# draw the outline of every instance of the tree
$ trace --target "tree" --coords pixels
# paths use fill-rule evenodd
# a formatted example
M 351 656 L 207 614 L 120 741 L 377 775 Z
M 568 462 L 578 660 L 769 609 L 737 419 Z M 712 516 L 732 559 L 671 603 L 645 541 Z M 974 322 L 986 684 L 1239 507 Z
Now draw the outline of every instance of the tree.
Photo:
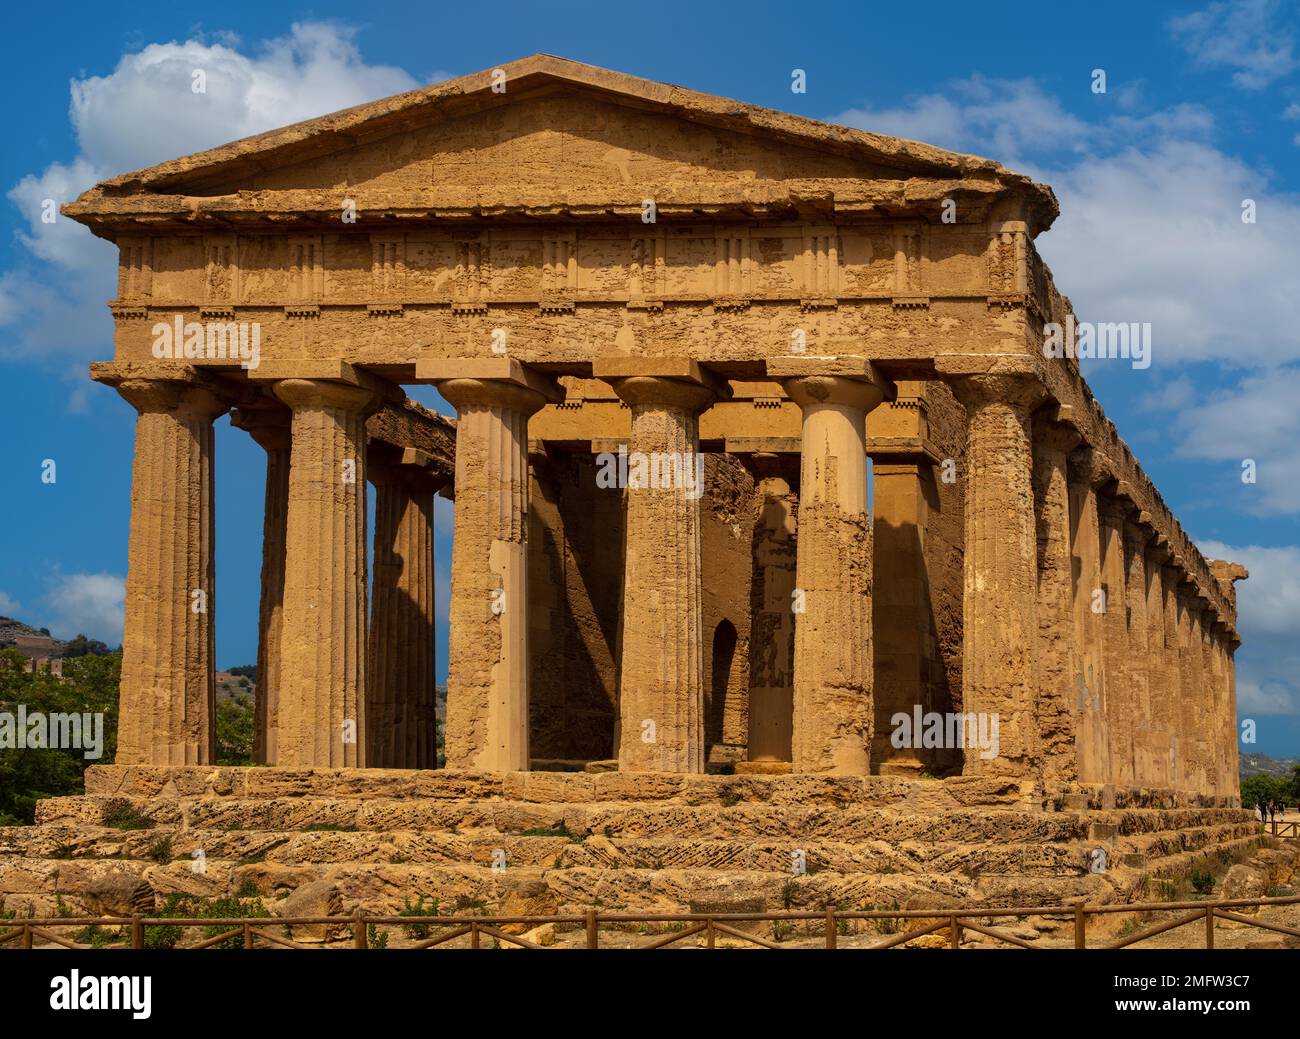
M 251 765 L 254 737 L 254 707 L 247 697 L 236 696 L 217 702 L 216 719 L 217 763 L 223 765 Z
M 0 747 L 0 825 L 32 824 L 36 801 L 45 797 L 84 793 L 83 771 L 87 765 L 112 763 L 116 751 L 120 654 L 90 655 L 65 660 L 62 678 L 42 671 L 24 672 L 25 657 L 13 649 L 0 650 L 0 712 L 16 717 L 19 705 L 24 706 L 29 717 L 37 713 L 102 715 L 103 746 L 100 758 L 89 759 L 82 748 L 36 748 Z
M 1278 777 L 1261 774 L 1256 774 L 1241 780 L 1241 795 L 1242 805 L 1247 808 L 1252 808 L 1261 801 L 1266 803 L 1275 799 L 1292 800 L 1291 785 L 1290 781 Z

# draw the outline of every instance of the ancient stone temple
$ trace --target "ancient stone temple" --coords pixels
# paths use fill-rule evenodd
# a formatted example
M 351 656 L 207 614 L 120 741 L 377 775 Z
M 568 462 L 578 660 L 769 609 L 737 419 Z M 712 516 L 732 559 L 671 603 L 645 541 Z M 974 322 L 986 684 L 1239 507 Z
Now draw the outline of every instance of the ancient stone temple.
M 858 875 L 988 898 L 1056 877 L 1091 885 L 1083 845 L 1109 840 L 1117 869 L 1249 838 L 1238 800 L 1234 669 L 1237 564 L 1203 558 L 1091 394 L 1074 355 L 1045 350 L 1050 328 L 1075 320 L 1034 246 L 1059 211 L 1052 190 L 987 159 L 822 123 L 541 55 L 106 180 L 63 210 L 121 249 L 114 358 L 91 367 L 138 411 L 117 766 L 92 769 L 86 798 L 46 802 L 40 820 L 94 847 L 95 798 L 136 797 L 238 875 L 273 888 L 285 871 L 326 862 L 350 899 L 383 903 L 399 884 L 438 886 L 397 859 L 376 867 L 364 841 L 239 871 L 240 854 L 262 845 L 215 832 L 269 833 L 306 827 L 305 805 L 363 831 L 461 833 L 435 859 L 464 868 L 436 882 L 476 892 L 508 881 L 485 873 L 486 851 L 498 846 L 577 905 L 613 870 L 738 869 L 770 900 L 791 847 L 826 841 L 822 892 Z M 256 755 L 269 769 L 216 769 L 213 738 L 213 421 L 225 412 L 267 450 Z M 433 495 L 455 500 L 444 770 L 434 771 Z M 412 385 L 433 385 L 457 413 L 453 424 L 406 398 Z M 591 841 L 530 846 L 517 835 L 558 822 Z M 662 897 L 676 905 L 717 879 L 695 875 Z M 952 848 L 1002 848 L 976 868 Z M 32 892 L 67 882 L 59 881 L 31 866 Z M 955 876 L 1012 876 L 998 889 Z M 844 809 L 832 833 L 817 805 Z

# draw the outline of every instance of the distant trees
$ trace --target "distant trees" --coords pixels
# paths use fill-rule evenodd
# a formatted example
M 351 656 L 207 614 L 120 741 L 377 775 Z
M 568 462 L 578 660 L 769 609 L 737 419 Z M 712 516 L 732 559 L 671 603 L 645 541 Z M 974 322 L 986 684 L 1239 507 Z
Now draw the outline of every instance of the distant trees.
M 89 639 L 83 634 L 79 634 L 74 638 L 66 643 L 63 654 L 65 658 L 79 657 L 89 655 L 105 656 L 113 652 L 106 644 L 100 641 Z
M 249 664 L 247 665 L 240 665 L 227 669 L 229 674 L 233 675 L 246 677 L 254 683 L 257 681 L 256 664 Z
M 1250 808 L 1261 802 L 1279 800 L 1289 805 L 1294 805 L 1300 802 L 1300 765 L 1296 765 L 1293 775 L 1289 779 L 1262 774 L 1252 775 L 1241 780 L 1241 800 L 1244 807 Z
M 228 699 L 218 701 L 216 707 L 216 725 L 217 763 L 221 765 L 251 765 L 254 737 L 254 711 L 252 702 L 246 696 L 234 696 Z
M 116 754 L 120 653 L 88 654 L 65 660 L 62 678 L 44 671 L 25 672 L 26 658 L 14 649 L 0 651 L 0 712 L 16 716 L 19 704 L 25 706 L 28 717 L 36 713 L 103 714 L 103 744 L 101 757 L 88 760 L 81 749 L 63 749 L 0 747 L 0 825 L 32 824 L 37 799 L 84 792 L 83 776 L 86 765 L 112 763 Z

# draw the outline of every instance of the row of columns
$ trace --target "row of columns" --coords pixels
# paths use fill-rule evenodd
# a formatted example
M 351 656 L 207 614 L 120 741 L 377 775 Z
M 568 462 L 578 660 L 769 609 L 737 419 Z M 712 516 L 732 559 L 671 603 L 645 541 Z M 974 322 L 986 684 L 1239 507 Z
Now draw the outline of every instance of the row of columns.
M 938 369 L 966 409 L 963 712 L 999 718 L 999 755 L 966 754 L 965 771 L 1034 783 L 1074 780 L 1228 790 L 1235 750 L 1231 642 L 1173 554 L 1070 424 L 1038 409 L 1046 395 L 1033 372 L 939 365 Z M 373 389 L 343 381 L 282 378 L 271 389 L 291 417 L 287 431 L 270 411 L 240 411 L 235 422 L 261 442 L 268 456 L 259 663 L 258 760 L 285 766 L 432 766 L 432 484 L 388 460 L 376 467 L 375 610 L 367 633 L 365 419 L 381 402 Z M 446 755 L 449 766 L 496 770 L 528 768 L 527 523 L 529 416 L 562 396 L 554 381 L 505 357 L 418 363 L 417 380 L 435 384 L 458 412 Z M 186 380 L 125 380 L 118 387 L 138 411 L 118 760 L 175 764 L 209 762 L 214 758 L 212 655 L 212 422 L 226 407 L 198 377 Z M 794 613 L 792 768 L 799 772 L 867 773 L 873 740 L 872 532 L 867 510 L 866 416 L 890 388 L 863 358 L 772 359 L 768 369 L 802 410 L 802 445 Z M 622 769 L 699 772 L 704 766 L 699 497 L 677 487 L 628 487 L 616 749 Z M 594 367 L 631 409 L 630 453 L 694 459 L 699 453 L 698 416 L 727 390 L 694 362 L 616 357 Z
M 432 497 L 438 486 L 417 466 L 386 464 L 376 468 L 375 599 L 367 630 L 366 482 L 368 449 L 364 422 L 381 402 L 373 390 L 339 381 L 288 378 L 271 384 L 281 406 L 240 408 L 231 418 L 263 447 L 267 456 L 261 585 L 254 761 L 289 766 L 353 767 L 357 766 L 434 767 L 433 553 Z M 117 761 L 121 763 L 198 764 L 215 761 L 213 421 L 228 408 L 211 384 L 196 374 L 181 378 L 121 380 L 116 388 L 137 410 Z

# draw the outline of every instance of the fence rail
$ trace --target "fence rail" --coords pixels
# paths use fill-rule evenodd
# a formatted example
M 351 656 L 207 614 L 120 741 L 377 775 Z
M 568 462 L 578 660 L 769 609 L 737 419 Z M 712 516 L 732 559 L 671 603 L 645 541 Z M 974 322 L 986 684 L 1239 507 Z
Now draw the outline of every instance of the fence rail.
M 146 926 L 227 928 L 186 949 L 204 949 L 238 938 L 245 949 L 255 948 L 258 941 L 289 948 L 312 948 L 266 930 L 271 926 L 332 925 L 351 928 L 353 948 L 370 949 L 369 926 L 440 926 L 448 929 L 407 948 L 432 948 L 468 935 L 471 949 L 481 948 L 483 936 L 523 948 L 542 949 L 539 945 L 502 929 L 519 923 L 531 928 L 547 923 L 585 929 L 585 948 L 600 948 L 600 925 L 651 923 L 686 925 L 641 944 L 640 948 L 663 948 L 703 933 L 707 948 L 714 948 L 719 935 L 771 949 L 782 949 L 782 945 L 734 926 L 746 923 L 823 922 L 826 948 L 836 948 L 840 924 L 855 921 L 926 921 L 919 927 L 891 936 L 867 948 L 884 949 L 902 946 L 916 938 L 946 931 L 950 949 L 960 948 L 962 932 L 969 930 L 1017 947 L 1042 948 L 981 921 L 1010 917 L 1063 917 L 1074 919 L 1074 948 L 1119 949 L 1180 927 L 1204 923 L 1206 948 L 1214 948 L 1215 920 L 1228 920 L 1300 939 L 1300 929 L 1240 915 L 1231 910 L 1300 904 L 1300 894 L 1282 897 L 1204 901 L 1022 907 L 901 910 L 844 910 L 701 914 L 607 913 L 591 910 L 582 914 L 508 917 L 372 915 L 357 911 L 349 916 L 246 918 L 100 917 L 62 917 L 8 921 L 8 931 L 0 931 L 0 947 L 16 942 L 20 948 L 32 949 L 36 938 L 70 949 L 92 948 L 54 933 L 51 927 L 130 927 L 132 949 L 144 949 Z M 1087 943 L 1088 918 L 1110 914 L 1138 914 L 1181 911 L 1181 915 L 1101 945 Z

